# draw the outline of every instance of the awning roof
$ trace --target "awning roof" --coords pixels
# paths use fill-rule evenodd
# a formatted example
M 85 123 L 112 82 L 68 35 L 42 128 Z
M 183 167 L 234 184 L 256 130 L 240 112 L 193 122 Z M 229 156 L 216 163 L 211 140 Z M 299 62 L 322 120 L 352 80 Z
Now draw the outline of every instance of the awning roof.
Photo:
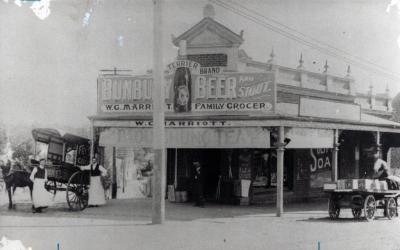
M 368 114 L 362 113 L 360 121 L 348 120 L 342 120 L 326 118 L 310 117 L 303 117 L 279 114 L 264 116 L 257 116 L 245 115 L 235 116 L 229 115 L 225 116 L 217 115 L 191 115 L 187 114 L 183 116 L 180 114 L 167 114 L 165 118 L 167 120 L 198 120 L 221 121 L 229 121 L 232 127 L 240 127 L 249 126 L 251 127 L 258 126 L 266 127 L 271 126 L 305 127 L 310 128 L 336 129 L 343 130 L 368 131 L 378 131 L 385 132 L 400 133 L 400 123 L 389 120 Z M 95 115 L 88 118 L 94 121 L 94 127 L 132 127 L 132 121 L 147 121 L 152 120 L 152 117 L 147 115 L 138 116 L 126 115 L 115 115 L 111 116 L 101 115 Z
M 361 121 L 362 123 L 375 124 L 386 125 L 399 127 L 400 129 L 400 123 L 399 123 L 389 120 L 372 115 L 363 113 L 361 113 Z

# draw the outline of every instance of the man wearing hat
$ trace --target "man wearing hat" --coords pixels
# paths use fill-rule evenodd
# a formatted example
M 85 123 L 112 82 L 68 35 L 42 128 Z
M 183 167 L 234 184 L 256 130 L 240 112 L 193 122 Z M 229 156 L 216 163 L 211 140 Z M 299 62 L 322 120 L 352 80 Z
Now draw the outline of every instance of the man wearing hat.
M 195 206 L 204 207 L 204 203 L 205 201 L 203 193 L 203 178 L 201 165 L 199 161 L 195 160 L 193 163 L 194 168 L 193 193 L 193 198 L 195 202 Z

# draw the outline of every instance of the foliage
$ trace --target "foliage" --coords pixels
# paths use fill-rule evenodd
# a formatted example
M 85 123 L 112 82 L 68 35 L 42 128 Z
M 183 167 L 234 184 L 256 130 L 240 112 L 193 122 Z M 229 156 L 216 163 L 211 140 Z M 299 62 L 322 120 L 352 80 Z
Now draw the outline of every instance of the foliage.
M 12 144 L 12 151 L 13 149 L 12 159 L 17 160 L 21 163 L 25 165 L 28 163 L 29 157 L 29 156 L 34 154 L 34 145 L 33 140 L 29 139 L 25 139 L 27 140 L 21 142 L 21 143 L 16 144 Z
M 4 151 L 6 147 L 7 142 L 7 138 L 6 131 L 4 126 L 0 124 L 0 155 L 3 155 L 5 152 Z

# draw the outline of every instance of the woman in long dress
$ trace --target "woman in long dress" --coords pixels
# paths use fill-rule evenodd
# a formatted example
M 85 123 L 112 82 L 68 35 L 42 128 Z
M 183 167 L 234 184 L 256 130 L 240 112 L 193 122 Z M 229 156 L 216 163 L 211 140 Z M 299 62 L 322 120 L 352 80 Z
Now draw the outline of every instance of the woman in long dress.
M 107 171 L 103 166 L 98 163 L 96 158 L 92 158 L 92 164 L 85 166 L 81 166 L 81 170 L 90 170 L 90 181 L 89 194 L 89 199 L 88 203 L 89 207 L 96 207 L 100 205 L 104 205 L 106 203 L 105 198 L 105 192 L 101 182 L 100 176 L 102 175 L 103 176 L 107 175 Z
M 45 183 L 47 179 L 47 171 L 45 168 L 45 159 L 41 159 L 38 167 L 35 167 L 31 173 L 30 178 L 33 183 L 33 191 L 32 196 L 34 208 L 33 212 L 36 213 L 41 213 L 43 209 L 48 207 L 50 203 L 50 197 L 49 193 L 45 190 Z

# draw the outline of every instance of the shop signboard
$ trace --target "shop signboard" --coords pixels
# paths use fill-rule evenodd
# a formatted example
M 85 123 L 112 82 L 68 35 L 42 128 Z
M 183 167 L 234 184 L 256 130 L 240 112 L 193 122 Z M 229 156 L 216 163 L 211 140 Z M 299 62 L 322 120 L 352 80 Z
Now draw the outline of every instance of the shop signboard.
M 252 128 L 166 128 L 166 147 L 169 148 L 266 148 L 270 146 L 269 135 L 269 131 L 258 127 Z M 152 140 L 153 136 L 151 128 L 108 128 L 100 133 L 100 145 L 111 145 L 121 147 L 134 147 L 139 148 L 152 146 Z
M 266 114 L 274 113 L 276 100 L 276 90 L 273 73 L 231 73 L 209 74 L 200 74 L 200 67 L 196 64 L 185 63 L 179 64 L 176 63 L 168 67 L 164 82 L 165 90 L 165 111 L 171 113 L 181 113 L 204 114 L 255 112 Z M 152 112 L 152 90 L 153 81 L 152 76 L 148 75 L 142 76 L 102 76 L 98 78 L 98 114 L 144 114 Z M 188 67 L 178 67 L 185 64 Z
M 333 148 L 334 135 L 333 130 L 326 129 L 304 128 L 298 128 L 294 127 L 285 129 L 285 138 L 290 138 L 290 143 L 285 147 L 290 149 L 297 148 Z
M 300 105 L 299 112 L 300 116 L 315 117 L 343 120 L 361 121 L 361 106 L 357 104 L 342 103 L 336 102 L 317 99 L 305 98 L 300 98 Z

